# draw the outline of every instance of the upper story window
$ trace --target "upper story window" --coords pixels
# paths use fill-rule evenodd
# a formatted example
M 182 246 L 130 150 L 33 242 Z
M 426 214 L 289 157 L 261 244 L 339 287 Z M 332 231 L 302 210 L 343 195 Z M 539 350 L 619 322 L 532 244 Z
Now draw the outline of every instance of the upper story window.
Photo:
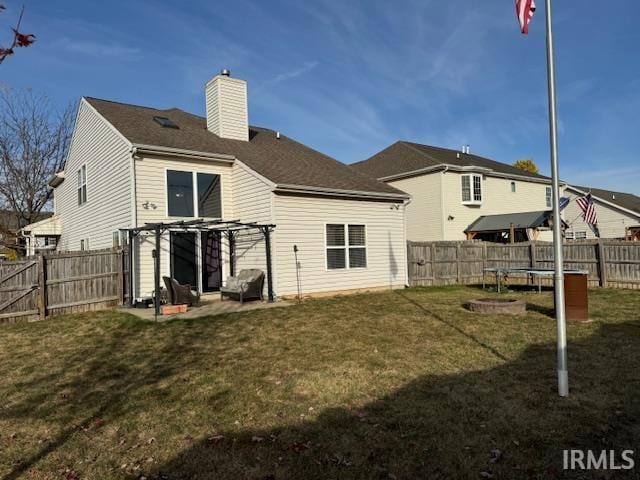
M 515 181 L 511 181 L 510 184 L 510 188 L 512 193 L 516 193 L 516 183 Z
M 220 176 L 216 174 L 167 170 L 167 216 L 184 217 L 222 218 L 222 212 Z
M 545 190 L 546 206 L 547 208 L 551 208 L 552 206 L 552 187 L 548 186 L 547 186 Z
M 77 197 L 78 205 L 82 205 L 87 202 L 87 178 L 86 165 L 82 165 L 82 166 L 77 172 Z
M 366 239 L 366 226 L 355 224 L 326 224 L 326 251 L 327 269 L 366 268 L 367 264 Z
M 461 176 L 461 181 L 462 203 L 465 204 L 482 204 L 482 176 L 478 174 L 465 174 Z

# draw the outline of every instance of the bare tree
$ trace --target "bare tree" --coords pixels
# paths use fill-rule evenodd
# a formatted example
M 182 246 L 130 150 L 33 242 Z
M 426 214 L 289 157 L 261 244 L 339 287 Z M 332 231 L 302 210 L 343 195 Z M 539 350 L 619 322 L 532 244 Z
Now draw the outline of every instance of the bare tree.
M 5 88 L 0 94 L 0 203 L 6 208 L 14 212 L 20 224 L 24 225 L 36 221 L 40 212 L 52 198 L 52 191 L 47 184 L 54 174 L 62 169 L 72 134 L 75 107 L 71 104 L 61 111 L 54 109 L 47 95 L 35 94 L 30 90 L 17 91 Z

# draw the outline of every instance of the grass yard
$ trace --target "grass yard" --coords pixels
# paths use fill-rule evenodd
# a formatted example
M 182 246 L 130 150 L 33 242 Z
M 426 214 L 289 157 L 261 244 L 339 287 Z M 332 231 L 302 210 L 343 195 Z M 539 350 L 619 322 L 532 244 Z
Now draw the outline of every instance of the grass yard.
M 411 478 L 474 479 L 577 478 L 562 471 L 562 450 L 570 448 L 636 450 L 635 479 L 640 471 L 640 291 L 591 290 L 592 323 L 568 327 L 571 397 L 559 400 L 555 392 L 555 320 L 549 316 L 552 294 L 516 294 L 528 300 L 531 312 L 523 318 L 480 317 L 465 310 L 461 303 L 484 294 L 471 287 L 417 289 L 315 300 L 291 307 L 154 325 L 116 312 L 72 316 L 34 324 L 0 325 L 0 478 L 42 479 L 194 478 L 201 479 L 406 479 Z M 578 478 L 606 478 L 606 473 L 591 471 Z

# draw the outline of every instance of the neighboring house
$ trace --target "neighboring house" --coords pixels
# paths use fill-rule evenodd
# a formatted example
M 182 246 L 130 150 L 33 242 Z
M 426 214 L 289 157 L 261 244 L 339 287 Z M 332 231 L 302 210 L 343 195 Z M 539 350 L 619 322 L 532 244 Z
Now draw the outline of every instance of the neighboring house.
M 16 212 L 8 210 L 0 210 L 0 247 L 16 250 L 20 254 L 25 253 L 25 246 L 24 239 L 21 233 L 25 221 L 20 219 L 20 217 Z M 51 217 L 54 214 L 51 212 L 40 212 L 36 217 L 38 222 L 45 220 Z
M 597 238 L 591 227 L 584 222 L 582 212 L 575 199 L 591 194 L 595 205 L 598 231 L 601 238 L 606 238 L 640 240 L 640 197 L 629 193 L 617 192 L 589 187 L 567 185 L 564 191 L 564 196 L 569 197 L 571 201 L 563 212 L 563 217 L 568 226 L 565 237 L 572 240 Z
M 407 239 L 414 241 L 463 240 L 469 237 L 470 228 L 483 217 L 536 211 L 539 218 L 541 212 L 552 208 L 552 190 L 550 178 L 469 153 L 468 149 L 458 151 L 403 141 L 399 141 L 366 160 L 350 165 L 354 170 L 384 182 L 411 195 L 412 201 L 407 207 L 406 222 Z M 552 240 L 551 231 L 542 223 L 535 226 L 536 238 L 540 240 Z M 530 224 L 523 228 L 525 232 L 533 232 Z
M 59 250 L 96 249 L 117 246 L 127 241 L 125 229 L 156 223 L 199 218 L 234 220 L 276 225 L 271 240 L 275 294 L 284 296 L 296 294 L 299 286 L 303 294 L 361 289 L 403 287 L 406 282 L 406 245 L 403 226 L 408 194 L 358 173 L 343 164 L 272 130 L 248 126 L 247 84 L 224 71 L 205 85 L 206 119 L 175 108 L 163 110 L 85 97 L 81 100 L 69 153 L 62 173 L 55 178 L 55 210 L 62 228 Z M 198 232 L 174 231 L 161 235 L 161 274 L 173 276 L 181 281 L 190 279 L 202 291 L 214 291 L 220 288 L 220 278 L 211 280 L 213 270 L 228 276 L 230 251 L 224 237 Z M 149 296 L 154 289 L 154 239 L 142 237 L 133 245 L 135 297 Z M 265 268 L 265 241 L 250 234 L 236 240 L 234 271 L 244 268 Z
M 49 215 L 48 217 L 23 227 L 20 231 L 21 242 L 26 256 L 31 256 L 50 251 L 56 251 L 61 234 L 61 226 L 58 215 Z

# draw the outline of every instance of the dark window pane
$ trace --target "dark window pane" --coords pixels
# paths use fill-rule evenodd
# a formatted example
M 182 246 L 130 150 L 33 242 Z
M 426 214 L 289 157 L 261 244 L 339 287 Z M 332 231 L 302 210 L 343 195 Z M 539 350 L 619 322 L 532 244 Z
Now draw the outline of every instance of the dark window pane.
M 194 217 L 193 206 L 193 180 L 192 173 L 186 172 L 167 170 L 167 188 L 168 216 L 190 217 Z
M 366 248 L 349 248 L 349 268 L 363 268 L 367 266 L 366 257 Z
M 345 246 L 345 236 L 344 225 L 340 224 L 327 224 L 326 229 L 326 242 L 327 246 Z
M 467 201 L 471 201 L 471 196 L 470 177 L 468 176 L 463 176 L 461 177 L 462 187 L 462 201 L 467 202 Z
M 198 216 L 202 217 L 221 218 L 222 215 L 220 180 L 220 176 L 216 174 L 198 173 L 197 175 L 198 193 Z
M 366 241 L 365 234 L 365 225 L 349 225 L 349 233 L 348 231 L 349 239 L 349 246 L 364 246 Z
M 327 269 L 344 269 L 346 266 L 346 260 L 345 249 L 327 249 Z

